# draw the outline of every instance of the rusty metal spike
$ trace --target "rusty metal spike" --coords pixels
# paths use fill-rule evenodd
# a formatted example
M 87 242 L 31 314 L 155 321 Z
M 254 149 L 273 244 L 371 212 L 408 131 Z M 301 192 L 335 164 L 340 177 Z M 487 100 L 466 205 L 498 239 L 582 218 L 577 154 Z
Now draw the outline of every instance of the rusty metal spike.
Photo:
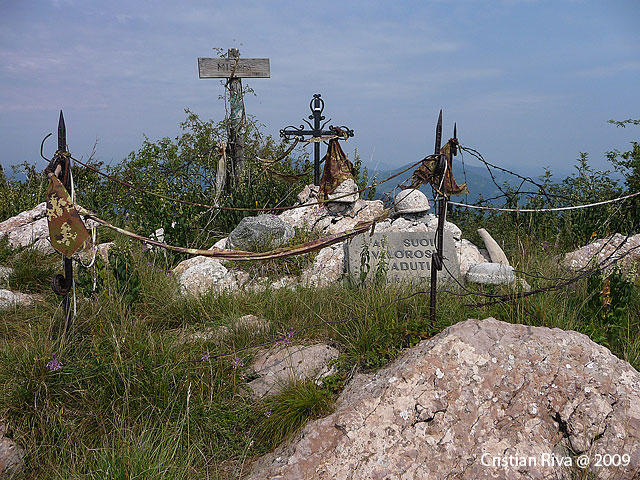
M 58 128 L 58 151 L 67 151 L 66 134 L 66 128 L 64 120 L 62 109 L 60 112 Z
M 439 154 L 441 148 L 442 134 L 442 110 L 441 108 L 439 115 L 436 130 L 435 148 L 434 153 L 435 155 Z

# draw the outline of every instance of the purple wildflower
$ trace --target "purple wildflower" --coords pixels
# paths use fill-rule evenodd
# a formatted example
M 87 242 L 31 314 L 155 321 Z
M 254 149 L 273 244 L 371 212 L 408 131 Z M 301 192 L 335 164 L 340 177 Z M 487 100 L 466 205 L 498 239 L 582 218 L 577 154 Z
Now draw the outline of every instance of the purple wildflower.
M 549 242 L 546 240 L 545 240 L 542 246 L 543 249 L 547 249 L 549 246 Z
M 170 277 L 173 276 L 173 272 L 170 270 L 165 274 Z
M 265 417 L 269 418 L 272 414 L 272 411 L 269 409 L 264 412 Z
M 46 364 L 47 368 L 52 371 L 56 371 L 62 368 L 63 364 L 56 359 L 56 355 L 54 352 L 52 355 L 52 360 L 50 361 Z
M 147 266 L 151 266 L 149 267 L 153 266 L 153 263 L 149 261 L 147 262 Z
M 201 360 L 202 362 L 206 362 L 210 361 L 210 356 L 208 352 L 203 355 L 202 354 Z
M 243 361 L 238 357 L 235 357 L 233 361 L 232 366 L 234 370 L 238 368 L 239 367 L 243 367 L 244 365 Z
M 149 246 L 145 243 L 143 243 L 142 246 L 142 252 L 144 253 L 150 250 Z
M 281 345 L 288 345 L 293 337 L 294 335 L 294 331 L 293 327 L 291 327 L 288 333 L 282 337 L 281 337 L 277 340 L 276 344 Z

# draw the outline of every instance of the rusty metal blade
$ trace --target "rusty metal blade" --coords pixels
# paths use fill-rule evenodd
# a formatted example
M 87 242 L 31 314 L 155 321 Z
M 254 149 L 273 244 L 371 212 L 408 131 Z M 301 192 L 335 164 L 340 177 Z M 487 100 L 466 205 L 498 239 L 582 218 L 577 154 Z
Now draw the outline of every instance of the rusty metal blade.
M 442 137 L 442 110 L 441 108 L 439 115 L 436 129 L 436 133 L 435 146 L 434 154 L 437 155 L 440 153 Z
M 65 124 L 62 109 L 60 112 L 58 128 L 58 151 L 67 151 L 66 132 L 66 128 Z

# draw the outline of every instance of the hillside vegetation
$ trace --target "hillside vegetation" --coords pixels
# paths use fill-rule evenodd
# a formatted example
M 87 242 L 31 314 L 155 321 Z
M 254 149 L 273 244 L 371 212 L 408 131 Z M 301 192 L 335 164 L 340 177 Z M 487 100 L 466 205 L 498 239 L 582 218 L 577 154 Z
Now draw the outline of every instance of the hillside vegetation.
M 180 295 L 171 269 L 185 257 L 144 248 L 139 244 L 100 228 L 99 241 L 116 240 L 110 263 L 97 262 L 95 292 L 91 270 L 78 272 L 77 315 L 70 337 L 63 339 L 61 301 L 48 287 L 52 273 L 60 271 L 60 258 L 0 244 L 0 264 L 15 268 L 9 282 L 12 289 L 40 293 L 44 299 L 33 308 L 0 312 L 0 418 L 8 419 L 12 437 L 28 450 L 23 478 L 78 479 L 232 479 L 246 474 L 252 459 L 274 448 L 311 419 L 326 415 L 343 387 L 357 371 L 376 371 L 404 350 L 462 320 L 492 316 L 504 321 L 580 331 L 640 369 L 640 288 L 634 272 L 597 273 L 559 288 L 512 302 L 489 304 L 492 298 L 454 289 L 438 294 L 437 320 L 430 323 L 428 286 L 344 283 L 320 289 L 297 288 L 235 294 L 209 294 L 199 298 Z M 212 146 L 223 136 L 223 126 L 201 121 L 189 111 L 183 136 L 147 143 L 117 166 L 109 168 L 91 159 L 90 163 L 118 177 L 156 192 L 198 202 L 235 206 L 267 207 L 292 204 L 303 185 L 310 182 L 306 155 L 292 156 L 274 168 L 280 173 L 304 175 L 290 184 L 277 175 L 265 175 L 259 158 L 278 158 L 287 147 L 262 136 L 254 123 L 247 133 L 247 150 L 254 153 L 243 183 L 226 195 L 214 190 L 217 159 Z M 637 233 L 638 198 L 623 202 L 560 213 L 485 213 L 453 209 L 448 217 L 462 229 L 463 236 L 480 245 L 475 229 L 483 225 L 503 247 L 513 266 L 524 273 L 532 289 L 554 286 L 572 275 L 559 265 L 564 252 L 613 232 Z M 146 235 L 164 226 L 168 243 L 208 248 L 250 212 L 224 212 L 174 205 L 169 201 L 132 192 L 82 168 L 74 167 L 79 203 L 117 224 Z M 334 373 L 321 384 L 299 383 L 264 401 L 252 400 L 247 392 L 248 367 L 256 350 L 250 347 L 279 338 L 294 343 L 326 342 L 340 350 Z M 580 155 L 575 174 L 555 183 L 549 173 L 541 182 L 549 195 L 532 197 L 524 202 L 535 208 L 596 202 L 640 190 L 640 146 L 636 142 L 628 152 L 612 151 L 608 159 L 625 177 L 621 185 L 589 167 L 587 154 Z M 44 200 L 45 180 L 35 167 L 25 166 L 27 177 L 24 182 L 0 178 L 0 221 Z M 237 331 L 222 339 L 187 341 L 190 333 L 225 325 L 248 313 L 271 322 L 266 332 Z M 486 295 L 511 293 L 511 287 L 473 286 L 474 292 Z M 506 205 L 518 205 L 519 193 L 510 188 Z M 358 181 L 367 183 L 363 169 Z

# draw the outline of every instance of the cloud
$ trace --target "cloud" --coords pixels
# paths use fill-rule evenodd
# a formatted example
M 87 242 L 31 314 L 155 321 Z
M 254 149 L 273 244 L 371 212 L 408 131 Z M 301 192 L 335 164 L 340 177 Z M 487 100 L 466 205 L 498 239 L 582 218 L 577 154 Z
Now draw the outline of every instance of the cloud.
M 628 61 L 612 65 L 606 66 L 601 66 L 577 72 L 577 75 L 585 77 L 607 77 L 622 73 L 635 72 L 640 70 L 640 61 Z

